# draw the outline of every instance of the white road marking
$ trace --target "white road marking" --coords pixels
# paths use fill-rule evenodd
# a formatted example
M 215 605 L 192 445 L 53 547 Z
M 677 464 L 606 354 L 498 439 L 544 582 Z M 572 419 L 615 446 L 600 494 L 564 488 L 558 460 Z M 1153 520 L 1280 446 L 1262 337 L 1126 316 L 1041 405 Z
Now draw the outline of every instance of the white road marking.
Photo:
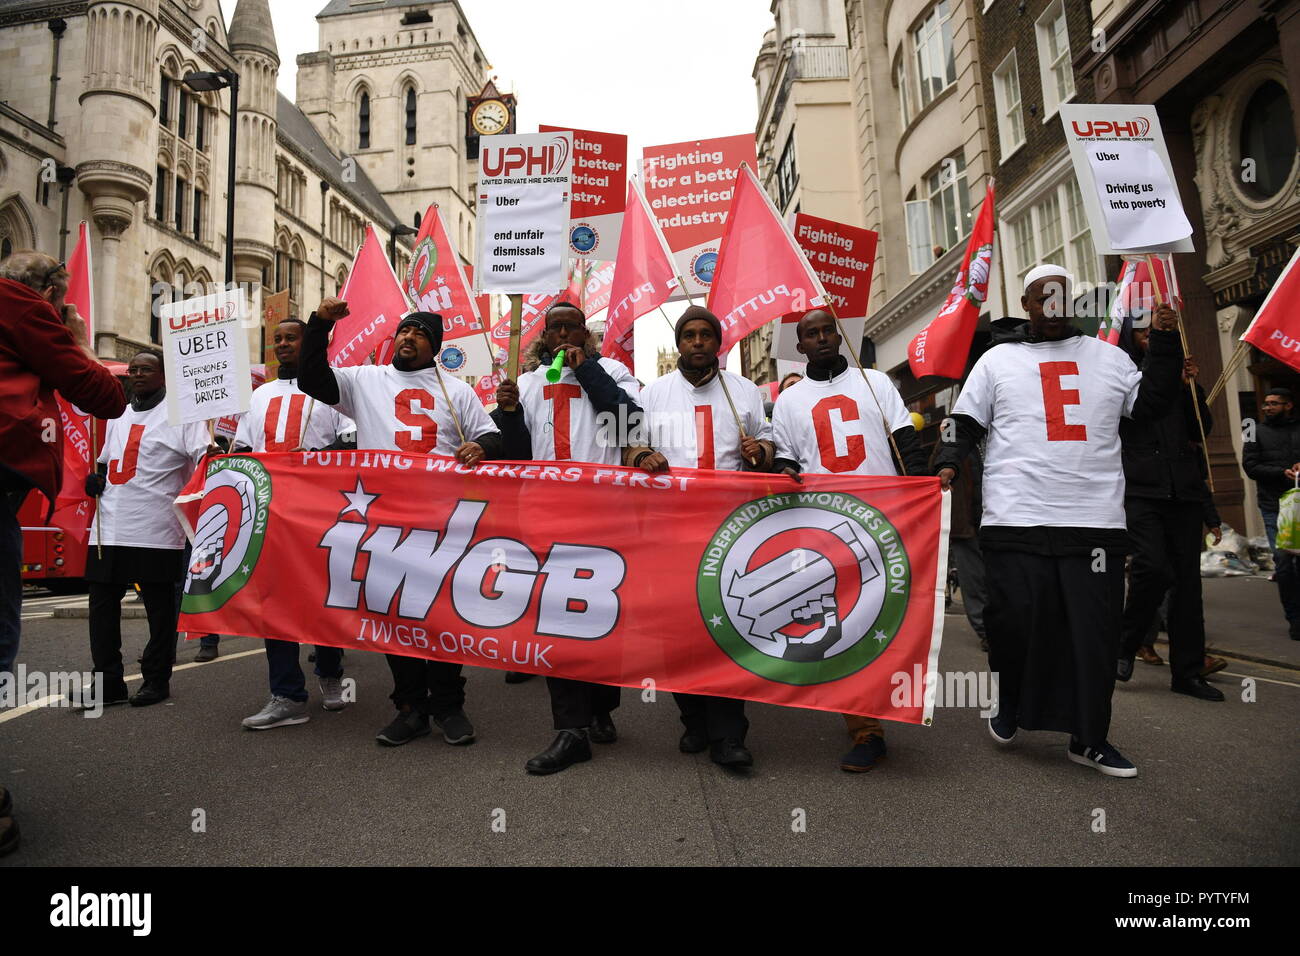
M 65 695 L 59 694 L 43 697 L 34 702 L 0 714 L 0 723 L 7 722 L 32 711 L 54 705 L 65 699 Z M 248 651 L 221 655 L 216 660 L 209 662 L 193 662 L 173 666 L 173 673 L 193 668 L 207 666 L 215 663 L 242 658 L 255 655 L 265 655 L 265 649 L 257 649 Z M 124 680 L 129 683 L 142 679 L 142 674 L 138 673 L 126 676 Z
M 1249 675 L 1226 671 L 1218 672 L 1223 676 L 1243 678 L 1249 678 L 1254 680 L 1287 686 L 1300 687 L 1300 683 L 1279 680 L 1253 675 Z

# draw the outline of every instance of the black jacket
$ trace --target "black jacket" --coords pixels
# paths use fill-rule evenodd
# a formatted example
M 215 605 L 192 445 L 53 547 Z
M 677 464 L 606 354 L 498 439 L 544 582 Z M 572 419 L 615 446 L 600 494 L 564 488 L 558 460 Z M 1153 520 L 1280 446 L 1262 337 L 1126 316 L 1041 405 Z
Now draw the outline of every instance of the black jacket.
M 1177 404 L 1162 417 L 1153 420 L 1121 419 L 1122 460 L 1126 483 L 1125 497 L 1193 502 L 1202 502 L 1209 495 L 1204 480 L 1204 456 L 1190 390 L 1183 384 Z M 1211 432 L 1212 421 L 1202 388 L 1197 384 L 1196 393 L 1206 436 Z
M 1282 493 L 1295 487 L 1295 482 L 1285 476 L 1285 470 L 1300 461 L 1300 421 L 1293 419 L 1279 424 L 1270 424 L 1260 421 L 1255 428 L 1255 440 L 1243 443 L 1243 464 L 1246 475 L 1257 482 L 1258 499 L 1261 506 L 1275 508 Z

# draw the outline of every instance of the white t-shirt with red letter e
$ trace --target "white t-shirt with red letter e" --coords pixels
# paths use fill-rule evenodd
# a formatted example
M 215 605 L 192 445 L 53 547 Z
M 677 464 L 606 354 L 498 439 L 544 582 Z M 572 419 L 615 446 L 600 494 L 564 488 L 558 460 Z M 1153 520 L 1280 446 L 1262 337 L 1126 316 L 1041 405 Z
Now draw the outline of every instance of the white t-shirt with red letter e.
M 358 448 L 400 451 L 415 454 L 453 455 L 463 442 L 443 392 L 444 386 L 464 430 L 465 441 L 472 441 L 478 436 L 499 431 L 470 386 L 450 375 L 440 373 L 436 365 L 415 371 L 401 371 L 390 365 L 367 365 L 333 369 L 341 398 L 335 409 L 356 422 Z
M 191 476 L 210 443 L 207 424 L 199 422 L 178 426 L 168 425 L 166 401 L 140 413 L 129 404 L 121 417 L 109 421 L 98 462 L 108 466 L 105 489 L 99 500 L 89 540 L 111 546 L 179 550 L 185 548 L 186 538 L 173 509 L 174 499 Z
M 610 415 L 602 428 L 596 412 L 571 368 L 565 365 L 559 382 L 552 384 L 547 381 L 545 366 L 520 376 L 518 384 L 520 403 L 530 435 L 534 460 L 561 461 L 565 460 L 603 464 L 621 464 L 620 423 Z M 596 361 L 634 402 L 639 400 L 639 383 L 622 363 L 610 357 L 586 358 L 584 362 Z
M 1092 337 L 1081 335 L 1055 342 L 1005 343 L 993 347 L 977 361 L 952 411 L 970 417 L 988 430 L 983 480 L 984 526 L 1026 527 L 1045 526 L 1122 529 L 1126 527 L 1119 419 L 1132 413 L 1142 374 L 1125 351 Z
M 797 461 L 803 473 L 822 474 L 897 475 L 890 440 L 893 432 L 912 424 L 909 413 L 891 379 L 884 373 L 871 369 L 865 370 L 866 382 L 857 367 L 850 367 L 825 382 L 807 376 L 779 395 L 774 407 L 772 421 L 777 457 Z M 882 412 L 890 427 L 886 433 Z
M 291 451 L 299 446 L 313 450 L 323 448 L 333 443 L 338 436 L 354 427 L 351 421 L 335 409 L 313 400 L 298 388 L 296 379 L 276 379 L 259 386 L 252 394 L 249 410 L 240 420 L 234 441 L 236 445 L 250 448 L 254 453 Z
M 739 430 L 719 377 L 726 376 L 725 384 L 747 434 L 758 439 L 770 439 L 772 430 L 764 411 L 761 393 L 757 386 L 743 377 L 721 370 L 700 388 L 693 385 L 678 368 L 648 385 L 642 393 L 642 405 L 650 427 L 650 444 L 667 458 L 671 466 L 723 470 L 741 470 L 743 466 Z

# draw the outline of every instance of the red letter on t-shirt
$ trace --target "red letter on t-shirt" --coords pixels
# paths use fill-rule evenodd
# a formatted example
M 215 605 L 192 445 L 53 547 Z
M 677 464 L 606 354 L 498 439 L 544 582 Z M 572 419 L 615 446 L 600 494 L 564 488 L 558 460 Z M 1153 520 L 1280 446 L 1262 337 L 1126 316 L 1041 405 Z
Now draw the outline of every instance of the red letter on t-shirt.
M 283 396 L 277 396 L 271 399 L 266 414 L 264 424 L 265 450 L 269 452 L 278 452 L 291 451 L 299 446 L 300 440 L 305 437 L 302 433 L 303 408 L 305 401 L 305 395 L 295 394 L 290 397 L 289 411 L 282 441 L 276 439 L 280 416 L 283 404 Z
M 434 397 L 425 389 L 404 389 L 395 396 L 395 416 L 401 424 L 419 429 L 418 436 L 405 429 L 395 430 L 395 444 L 398 449 L 409 452 L 425 454 L 433 452 L 437 442 L 437 426 L 430 414 L 434 408 Z M 417 404 L 420 410 L 416 411 Z
M 581 397 L 582 393 L 580 386 L 572 384 L 548 384 L 543 387 L 543 398 L 552 402 L 553 406 L 552 418 L 555 454 L 555 460 L 568 460 L 572 458 L 570 427 L 570 399 Z
M 839 409 L 842 422 L 858 421 L 859 416 L 858 407 L 852 399 L 844 395 L 830 395 L 818 401 L 812 409 L 812 417 L 822 464 L 830 473 L 842 473 L 854 471 L 866 460 L 865 439 L 860 435 L 846 435 L 846 454 L 836 455 L 833 428 L 829 415 L 830 409 Z
M 1065 420 L 1065 406 L 1070 405 L 1080 405 L 1080 392 L 1076 389 L 1061 389 L 1061 377 L 1079 375 L 1077 362 L 1043 362 L 1040 367 L 1048 441 L 1087 441 L 1086 425 L 1080 424 L 1067 424 Z
M 715 469 L 715 463 L 712 406 L 708 405 L 695 406 L 695 415 L 697 462 L 696 467 L 702 469 Z
M 126 445 L 121 459 L 110 461 L 108 468 L 108 481 L 115 485 L 125 484 L 136 475 L 139 449 L 145 427 L 143 424 L 133 424 L 130 428 Z

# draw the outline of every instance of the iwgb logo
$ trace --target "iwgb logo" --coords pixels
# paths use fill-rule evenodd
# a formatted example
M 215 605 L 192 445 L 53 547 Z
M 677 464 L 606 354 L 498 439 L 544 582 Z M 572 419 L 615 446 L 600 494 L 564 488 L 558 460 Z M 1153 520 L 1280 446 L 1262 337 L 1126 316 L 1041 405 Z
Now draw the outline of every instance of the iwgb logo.
M 720 526 L 704 555 L 697 576 L 697 594 L 703 619 L 715 642 L 739 665 L 766 679 L 800 686 L 836 681 L 862 669 L 878 657 L 899 632 L 906 612 L 911 584 L 910 562 L 898 532 L 880 513 L 855 496 L 839 493 L 801 493 L 768 496 L 739 507 Z
M 1148 137 L 1151 126 L 1150 121 L 1145 117 L 1138 117 L 1124 122 L 1109 120 L 1071 121 L 1075 135 L 1084 138 L 1118 138 L 1141 139 Z
M 570 143 L 565 137 L 556 136 L 547 144 L 527 147 L 520 145 L 504 147 L 495 147 L 484 143 L 481 148 L 481 170 L 484 177 L 493 179 L 503 177 L 508 178 L 520 172 L 526 177 L 551 176 L 564 171 L 570 152 Z
M 252 575 L 263 548 L 268 520 L 271 495 L 271 477 L 262 464 L 252 457 L 230 457 L 217 460 L 210 465 L 199 517 L 196 526 L 182 609 L 185 613 L 203 613 L 219 609 L 244 586 Z

